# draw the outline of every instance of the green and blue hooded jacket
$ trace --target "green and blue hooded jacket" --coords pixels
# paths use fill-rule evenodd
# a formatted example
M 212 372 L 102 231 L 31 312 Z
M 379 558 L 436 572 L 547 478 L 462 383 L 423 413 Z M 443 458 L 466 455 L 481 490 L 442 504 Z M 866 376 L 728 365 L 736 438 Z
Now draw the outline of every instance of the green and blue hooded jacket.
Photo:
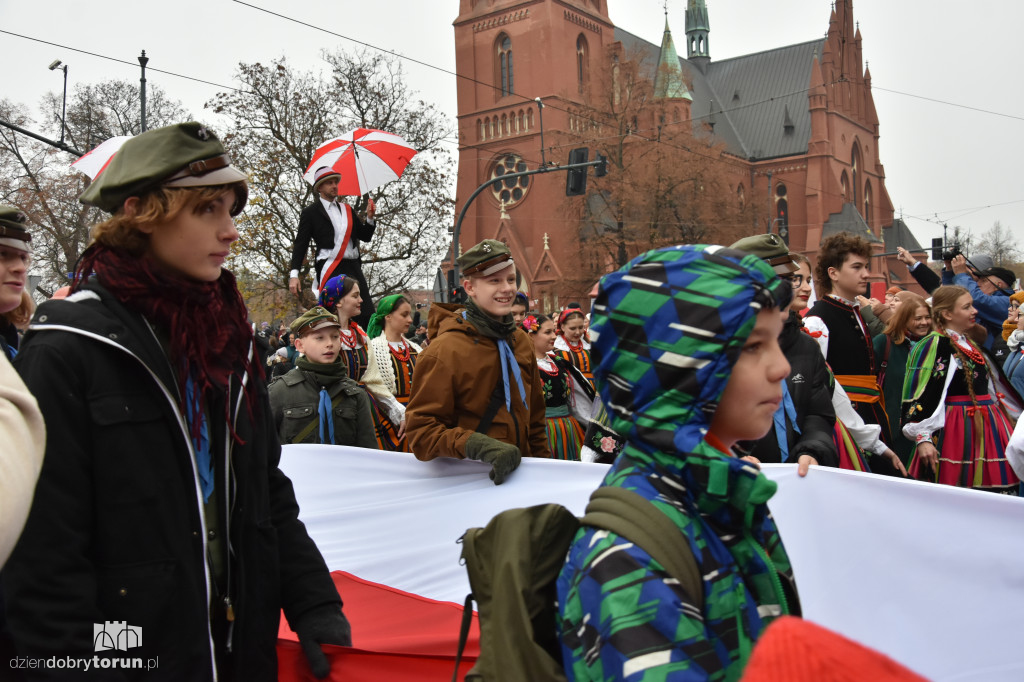
M 686 681 L 739 679 L 754 642 L 769 622 L 781 614 L 799 613 L 789 562 L 766 504 L 777 488 L 755 466 L 717 450 L 704 439 L 732 369 L 761 309 L 785 306 L 792 291 L 757 257 L 717 246 L 681 246 L 649 252 L 604 278 L 595 304 L 591 329 L 595 379 L 616 431 L 628 441 L 602 484 L 627 488 L 643 495 L 672 520 L 689 543 L 703 576 L 703 608 L 646 553 L 614 533 L 583 526 L 577 534 L 557 583 L 559 629 L 565 670 L 570 680 Z

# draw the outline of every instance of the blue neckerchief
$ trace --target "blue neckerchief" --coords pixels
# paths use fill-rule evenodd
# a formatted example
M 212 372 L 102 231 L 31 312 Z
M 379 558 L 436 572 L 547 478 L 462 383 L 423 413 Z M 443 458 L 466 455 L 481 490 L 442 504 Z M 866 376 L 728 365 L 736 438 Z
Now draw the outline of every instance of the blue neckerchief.
M 524 407 L 529 409 L 525 396 L 525 389 L 520 370 L 513 351 L 505 339 L 495 339 L 499 351 L 502 373 L 506 409 L 511 413 L 511 400 L 509 374 L 510 370 L 515 381 Z M 462 313 L 463 320 L 467 319 L 467 315 L 464 309 Z
M 8 358 L 9 360 L 13 360 L 17 354 L 17 349 L 14 348 L 8 345 L 6 347 Z
M 186 418 L 196 458 L 196 462 L 204 503 L 208 502 L 214 488 L 214 474 L 210 449 L 209 433 L 207 420 L 198 396 L 195 394 L 193 381 L 190 375 L 186 381 Z M 196 419 L 200 420 L 198 438 L 195 434 L 193 427 Z
M 325 437 L 325 422 L 328 426 L 329 444 L 335 444 L 334 423 L 330 398 L 325 388 L 322 388 L 319 395 L 319 435 L 321 444 L 327 444 Z
M 773 417 L 776 437 L 778 442 L 781 455 L 781 462 L 788 462 L 789 453 L 788 440 L 786 426 L 786 417 L 788 417 L 792 425 L 795 432 L 799 434 L 800 430 L 797 424 L 795 409 L 787 384 L 784 380 L 782 383 L 783 393 L 783 400 Z

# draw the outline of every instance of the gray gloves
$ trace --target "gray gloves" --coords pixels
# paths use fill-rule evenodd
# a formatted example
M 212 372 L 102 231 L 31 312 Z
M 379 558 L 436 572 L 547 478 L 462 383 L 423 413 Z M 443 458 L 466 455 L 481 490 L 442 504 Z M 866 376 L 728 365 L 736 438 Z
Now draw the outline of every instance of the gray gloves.
M 465 454 L 466 458 L 491 464 L 492 468 L 490 477 L 496 485 L 503 483 L 510 473 L 520 465 L 521 455 L 519 448 L 513 445 L 502 442 L 480 433 L 473 433 L 468 438 L 465 445 Z
M 296 620 L 294 628 L 313 675 L 318 679 L 326 678 L 330 672 L 330 664 L 320 645 L 325 644 L 348 646 L 352 644 L 350 626 L 339 604 L 326 604 L 309 610 Z

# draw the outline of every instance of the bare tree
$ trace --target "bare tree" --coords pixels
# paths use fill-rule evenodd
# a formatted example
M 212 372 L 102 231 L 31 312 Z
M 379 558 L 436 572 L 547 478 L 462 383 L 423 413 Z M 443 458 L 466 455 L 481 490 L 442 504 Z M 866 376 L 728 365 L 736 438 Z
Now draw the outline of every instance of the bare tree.
M 102 212 L 81 205 L 77 200 L 88 184 L 88 177 L 69 168 L 75 156 L 3 127 L 0 131 L 0 201 L 18 207 L 27 214 L 33 235 L 33 273 L 41 276 L 40 288 L 44 295 L 67 283 L 67 276 L 88 244 L 90 227 L 104 218 Z M 107 81 L 97 84 L 83 84 L 75 88 L 67 106 L 65 139 L 73 147 L 87 151 L 112 136 L 137 134 L 140 130 L 137 86 L 127 81 Z M 62 96 L 51 92 L 45 95 L 38 119 L 34 119 L 25 107 L 6 100 L 0 101 L 0 118 L 30 130 L 38 130 L 55 138 L 60 136 Z M 152 87 L 147 110 L 149 120 L 154 127 L 187 120 L 188 114 L 179 103 L 171 100 L 157 87 Z
M 1009 227 L 1004 227 L 1000 221 L 996 221 L 991 228 L 983 233 L 975 240 L 974 249 L 976 253 L 990 254 L 995 265 L 1005 267 L 1018 263 L 1023 257 L 1018 243 Z
M 450 153 L 440 143 L 452 133 L 452 126 L 434 107 L 418 99 L 405 83 L 401 68 L 395 59 L 365 52 L 350 54 L 341 51 L 323 54 L 328 73 L 298 72 L 283 57 L 269 64 L 240 64 L 236 77 L 242 87 L 237 91 L 220 93 L 206 105 L 232 122 L 225 138 L 235 162 L 250 173 L 250 204 L 238 223 L 242 236 L 234 253 L 234 269 L 245 271 L 245 279 L 255 287 L 251 294 L 269 294 L 287 287 L 290 255 L 301 210 L 315 198 L 311 188 L 301 177 L 317 146 L 355 127 L 382 129 L 400 135 L 419 152 L 401 179 L 371 193 L 377 205 L 377 228 L 374 239 L 364 251 L 370 295 L 376 297 L 421 286 L 434 271 L 446 244 L 454 203 L 449 190 L 453 165 Z M 361 214 L 369 198 L 365 196 L 352 199 L 353 209 Z M 307 276 L 312 262 L 303 264 L 302 275 Z

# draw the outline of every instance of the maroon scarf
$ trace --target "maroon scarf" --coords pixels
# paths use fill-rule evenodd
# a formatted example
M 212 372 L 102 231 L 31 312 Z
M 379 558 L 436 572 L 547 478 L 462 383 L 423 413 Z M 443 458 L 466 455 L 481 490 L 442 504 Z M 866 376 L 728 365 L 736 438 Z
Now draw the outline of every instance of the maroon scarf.
M 135 256 L 100 245 L 92 245 L 83 255 L 76 271 L 74 287 L 76 291 L 90 273 L 95 272 L 99 283 L 127 308 L 142 315 L 166 334 L 169 341 L 169 357 L 174 368 L 183 409 L 188 412 L 194 407 L 185 405 L 185 384 L 188 377 L 192 377 L 198 393 L 205 397 L 211 389 L 224 390 L 232 374 L 247 375 L 250 386 L 245 395 L 250 416 L 256 414 L 254 382 L 263 380 L 261 364 L 253 360 L 253 337 L 246 307 L 231 272 L 224 269 L 216 282 L 201 282 L 160 269 L 151 258 Z M 194 429 L 198 428 L 199 420 L 191 420 Z

